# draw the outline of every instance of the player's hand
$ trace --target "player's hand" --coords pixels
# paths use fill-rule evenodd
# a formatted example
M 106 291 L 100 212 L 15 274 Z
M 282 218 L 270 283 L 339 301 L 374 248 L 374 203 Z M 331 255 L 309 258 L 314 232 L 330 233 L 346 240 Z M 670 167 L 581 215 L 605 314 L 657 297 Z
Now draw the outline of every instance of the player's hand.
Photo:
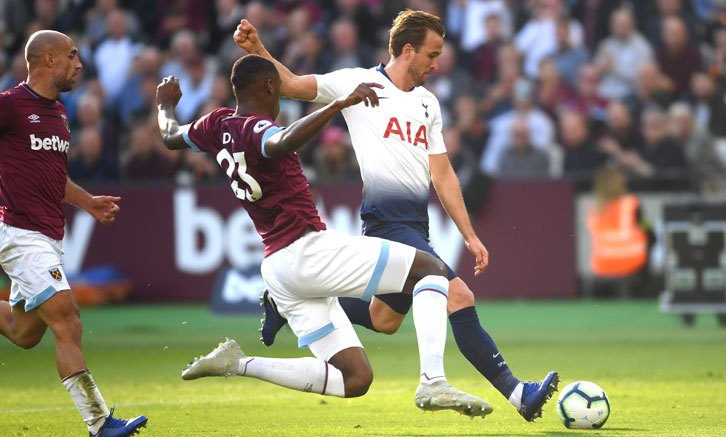
M 349 107 L 364 101 L 365 106 L 369 106 L 374 107 L 379 105 L 379 100 L 374 88 L 385 88 L 381 85 L 376 83 L 360 83 L 353 92 L 346 97 L 338 99 L 343 108 Z
M 168 76 L 163 79 L 161 83 L 157 86 L 156 97 L 157 105 L 171 105 L 175 107 L 179 101 L 182 95 L 178 79 L 173 76 Z
M 108 225 L 114 222 L 116 214 L 120 211 L 120 207 L 115 202 L 121 201 L 121 197 L 111 196 L 93 196 L 90 201 L 89 209 L 86 211 L 104 225 Z
M 489 256 L 488 251 L 478 238 L 479 237 L 475 237 L 470 240 L 465 242 L 466 248 L 475 256 L 476 264 L 474 270 L 475 276 L 479 276 L 487 267 L 489 262 Z
M 250 54 L 259 54 L 263 47 L 256 29 L 247 19 L 242 19 L 233 36 L 235 43 Z

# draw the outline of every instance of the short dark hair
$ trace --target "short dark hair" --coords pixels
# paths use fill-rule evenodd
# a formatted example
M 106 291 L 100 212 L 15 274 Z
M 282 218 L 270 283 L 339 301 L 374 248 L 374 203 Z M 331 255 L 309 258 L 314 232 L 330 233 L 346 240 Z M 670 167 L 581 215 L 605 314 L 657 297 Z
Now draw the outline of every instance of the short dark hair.
M 256 84 L 259 80 L 271 77 L 279 77 L 279 74 L 274 64 L 270 61 L 260 56 L 249 54 L 238 59 L 233 65 L 230 79 L 232 84 L 235 89 L 242 90 L 251 85 Z
M 427 12 L 408 9 L 400 12 L 394 20 L 390 31 L 389 46 L 389 53 L 395 58 L 401 54 L 404 46 L 409 43 L 418 51 L 419 47 L 423 44 L 428 30 L 432 30 L 443 38 L 445 35 L 445 28 L 440 18 Z

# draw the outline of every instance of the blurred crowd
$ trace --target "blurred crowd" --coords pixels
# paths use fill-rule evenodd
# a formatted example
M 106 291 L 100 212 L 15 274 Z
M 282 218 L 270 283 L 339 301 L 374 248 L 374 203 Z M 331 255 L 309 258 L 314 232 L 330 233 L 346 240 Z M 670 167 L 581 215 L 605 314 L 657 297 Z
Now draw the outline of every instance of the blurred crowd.
M 75 39 L 85 69 L 74 90 L 60 97 L 67 108 L 73 136 L 68 169 L 71 178 L 85 182 L 150 181 L 192 184 L 225 178 L 211 157 L 191 152 L 168 152 L 156 129 L 155 88 L 164 75 L 178 76 L 183 94 L 176 113 L 183 124 L 191 121 L 219 106 L 235 106 L 228 79 L 232 63 L 245 53 L 235 45 L 231 37 L 241 17 L 252 21 L 269 51 L 297 74 L 322 73 L 349 67 L 371 67 L 388 61 L 388 30 L 398 11 L 407 8 L 426 10 L 443 18 L 447 33 L 438 69 L 424 85 L 438 97 L 442 106 L 445 144 L 468 197 L 476 196 L 488 180 L 571 178 L 577 189 L 589 189 L 596 169 L 615 165 L 627 174 L 636 190 L 687 190 L 700 192 L 725 188 L 726 171 L 726 0 L 288 0 L 266 1 L 222 0 L 0 0 L 0 92 L 13 87 L 27 76 L 22 47 L 29 34 L 44 28 L 59 30 Z M 310 178 L 322 183 L 354 182 L 360 178 L 344 120 L 338 119 L 299 155 Z M 286 124 L 317 108 L 314 104 L 284 100 L 279 122 Z

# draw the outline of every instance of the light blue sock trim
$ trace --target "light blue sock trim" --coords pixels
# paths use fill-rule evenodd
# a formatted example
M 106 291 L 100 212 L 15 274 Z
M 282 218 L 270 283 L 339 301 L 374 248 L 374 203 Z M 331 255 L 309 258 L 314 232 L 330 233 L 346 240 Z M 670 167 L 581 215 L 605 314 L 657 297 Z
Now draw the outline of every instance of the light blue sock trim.
M 40 293 L 29 300 L 26 301 L 25 306 L 25 312 L 32 310 L 36 308 L 60 291 L 51 286 L 49 286 Z
M 299 338 L 298 345 L 299 348 L 306 348 L 310 344 L 320 339 L 333 332 L 335 328 L 332 322 L 310 333 L 304 335 Z
M 197 152 L 202 152 L 199 148 L 190 138 L 187 131 L 182 134 L 184 140 L 190 147 L 191 148 Z
M 420 291 L 427 290 L 434 290 L 443 294 L 448 297 L 448 290 L 440 285 L 436 284 L 428 283 L 430 284 L 425 284 L 414 290 L 413 294 L 414 298 Z
M 265 144 L 268 139 L 274 134 L 280 131 L 285 129 L 284 127 L 276 126 L 272 126 L 265 131 L 261 140 L 261 152 L 264 157 L 269 159 L 271 157 L 266 153 L 265 148 Z
M 390 245 L 388 241 L 382 239 L 381 249 L 373 274 L 361 298 L 366 301 L 370 301 L 377 289 L 381 278 L 389 257 Z

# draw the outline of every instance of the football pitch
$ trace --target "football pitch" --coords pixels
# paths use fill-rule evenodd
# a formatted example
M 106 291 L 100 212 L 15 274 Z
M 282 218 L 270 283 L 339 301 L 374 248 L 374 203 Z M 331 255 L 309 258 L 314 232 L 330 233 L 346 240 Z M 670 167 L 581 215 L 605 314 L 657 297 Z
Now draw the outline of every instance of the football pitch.
M 601 430 L 566 430 L 555 415 L 555 398 L 545 406 L 544 417 L 536 423 L 526 423 L 508 403 L 460 354 L 449 331 L 445 369 L 452 385 L 488 400 L 496 410 L 485 419 L 470 419 L 448 411 L 422 414 L 413 404 L 419 369 L 415 335 L 410 315 L 397 335 L 389 336 L 358 330 L 374 371 L 374 381 L 367 395 L 361 398 L 343 399 L 296 392 L 249 378 L 212 378 L 182 382 L 179 370 L 196 355 L 205 354 L 227 335 L 237 340 L 248 355 L 295 357 L 309 354 L 309 350 L 299 350 L 290 329 L 284 328 L 274 346 L 266 349 L 258 340 L 259 316 L 215 316 L 202 306 L 119 306 L 82 309 L 84 345 L 88 365 L 109 406 L 115 404 L 118 417 L 127 418 L 145 413 L 150 423 L 141 435 L 154 436 L 304 436 L 458 436 L 591 435 L 614 436 L 726 436 L 726 329 L 718 327 L 714 316 L 698 316 L 694 327 L 685 328 L 677 317 L 658 313 L 656 301 L 617 302 L 593 301 L 585 302 L 479 302 L 477 311 L 516 376 L 526 379 L 541 379 L 549 369 L 561 372 L 560 388 L 576 380 L 591 380 L 606 390 L 613 408 L 609 420 Z M 87 431 L 57 375 L 50 333 L 34 350 L 22 351 L 0 337 L 0 436 L 57 436 L 86 435 Z

